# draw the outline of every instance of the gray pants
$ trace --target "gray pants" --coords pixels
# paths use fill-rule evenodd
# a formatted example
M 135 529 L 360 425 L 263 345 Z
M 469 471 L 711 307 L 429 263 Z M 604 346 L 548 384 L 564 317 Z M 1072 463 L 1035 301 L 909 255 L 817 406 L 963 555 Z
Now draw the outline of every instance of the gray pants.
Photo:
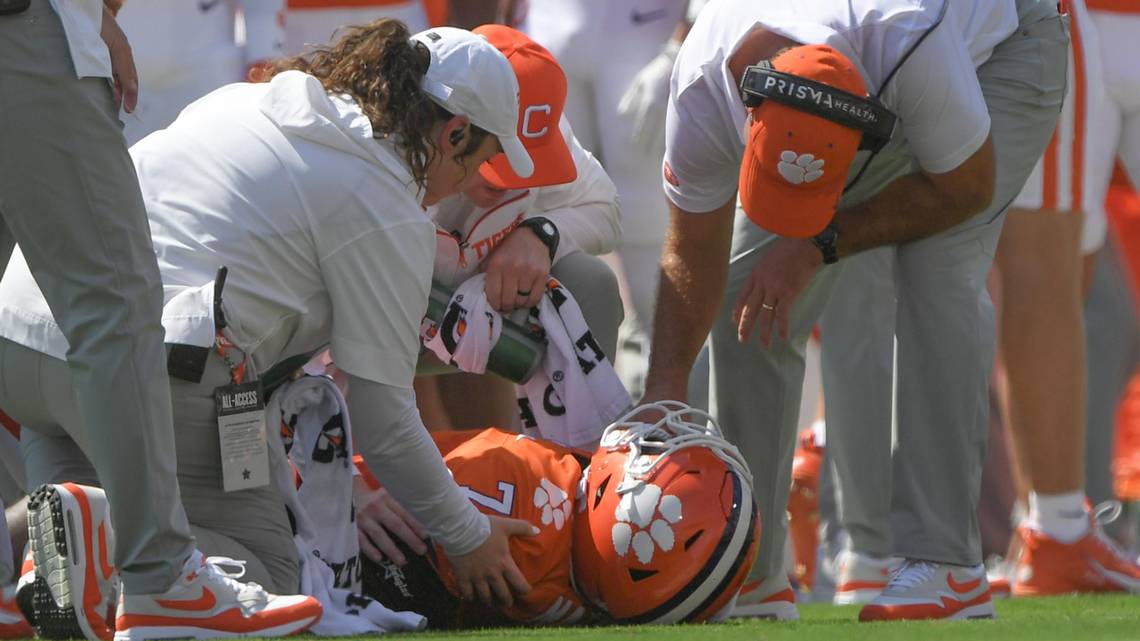
M 561 282 L 573 295 L 593 336 L 612 363 L 615 357 L 619 328 L 625 317 L 617 278 L 613 271 L 602 259 L 584 252 L 573 252 L 564 256 L 552 266 L 551 275 Z
M 1046 146 L 1058 117 L 1064 91 L 1068 29 L 1050 0 L 1018 0 L 1022 24 L 977 72 L 991 118 L 997 171 L 994 201 L 986 211 L 947 232 L 893 248 L 898 300 L 895 309 L 898 356 L 899 435 L 892 509 L 893 550 L 902 556 L 963 565 L 981 563 L 981 553 L 975 512 L 988 425 L 987 385 L 994 352 L 994 312 L 984 286 L 1007 206 L 1018 192 Z M 790 339 L 765 350 L 754 336 L 746 345 L 737 343 L 731 308 L 753 265 L 776 240 L 737 211 L 727 292 L 710 337 L 710 405 L 729 438 L 741 448 L 751 465 L 764 528 L 754 580 L 780 573 L 786 532 L 786 508 L 803 372 L 805 343 L 843 271 L 843 263 L 821 268 L 790 311 Z M 881 153 L 862 180 L 847 194 L 841 206 L 865 200 L 899 176 L 914 171 L 904 140 L 896 139 Z
M 81 418 L 68 428 L 85 441 L 112 507 L 113 525 L 119 536 L 113 557 L 129 593 L 165 592 L 194 546 L 175 480 L 175 457 L 160 311 L 163 294 L 143 203 L 106 78 L 77 79 L 60 21 L 47 0 L 34 0 L 25 13 L 0 18 L 0 266 L 6 266 L 14 243 L 18 243 L 70 346 L 67 365 L 68 395 Z M 13 419 L 23 420 L 13 408 Z
M 894 334 L 896 307 L 894 272 L 895 253 L 892 247 L 883 247 L 854 256 L 847 260 L 834 291 L 820 318 L 822 345 L 822 370 L 827 428 L 827 450 L 832 469 L 838 522 L 850 537 L 851 549 L 880 558 L 891 555 L 890 518 L 892 487 L 891 468 L 894 361 Z
M 220 450 L 213 389 L 229 382 L 229 371 L 216 354 L 212 354 L 200 385 L 170 378 L 169 391 L 173 399 L 173 443 L 177 451 L 178 488 L 199 548 L 206 554 L 247 560 L 247 579 L 257 582 L 276 593 L 294 593 L 299 585 L 298 561 L 284 502 L 273 485 L 228 493 L 223 491 Z M 81 430 L 81 414 L 71 391 L 72 377 L 64 362 L 0 338 L 0 405 L 10 410 L 27 427 L 21 439 L 29 486 L 70 481 L 100 486 L 105 474 L 96 474 L 89 461 L 93 439 Z M 123 470 L 134 470 L 132 462 L 122 461 Z M 116 546 L 122 537 L 116 528 Z M 146 483 L 136 477 L 136 484 L 142 487 Z

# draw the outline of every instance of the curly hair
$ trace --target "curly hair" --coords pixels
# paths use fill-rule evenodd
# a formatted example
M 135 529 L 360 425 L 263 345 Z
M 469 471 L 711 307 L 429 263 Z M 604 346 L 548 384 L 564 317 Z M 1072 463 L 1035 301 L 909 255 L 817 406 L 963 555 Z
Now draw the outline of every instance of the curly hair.
M 430 133 L 436 123 L 450 119 L 453 115 L 435 102 L 422 89 L 422 81 L 430 64 L 430 53 L 424 44 L 410 40 L 411 35 L 405 24 L 395 19 L 385 18 L 362 25 L 346 27 L 338 31 L 338 39 L 331 45 L 316 47 L 300 55 L 271 61 L 268 69 L 253 80 L 266 82 L 279 73 L 289 70 L 299 70 L 318 79 L 329 94 L 347 94 L 356 101 L 371 124 L 374 137 L 381 139 L 390 138 L 403 154 L 418 187 L 424 188 L 430 151 L 437 150 Z M 489 133 L 472 124 L 468 142 L 456 158 L 456 162 L 476 151 Z

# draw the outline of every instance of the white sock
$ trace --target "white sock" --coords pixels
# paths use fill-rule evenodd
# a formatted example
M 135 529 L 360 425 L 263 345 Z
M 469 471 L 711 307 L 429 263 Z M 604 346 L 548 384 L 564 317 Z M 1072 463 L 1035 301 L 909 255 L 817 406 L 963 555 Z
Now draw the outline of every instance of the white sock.
M 813 432 L 813 436 L 816 446 L 823 448 L 826 446 L 826 427 L 825 422 L 822 418 L 812 423 L 810 428 Z
M 1063 543 L 1071 543 L 1082 537 L 1089 529 L 1089 518 L 1085 505 L 1085 496 L 1082 490 L 1051 495 L 1041 495 L 1034 492 L 1029 492 L 1029 510 L 1028 525 Z

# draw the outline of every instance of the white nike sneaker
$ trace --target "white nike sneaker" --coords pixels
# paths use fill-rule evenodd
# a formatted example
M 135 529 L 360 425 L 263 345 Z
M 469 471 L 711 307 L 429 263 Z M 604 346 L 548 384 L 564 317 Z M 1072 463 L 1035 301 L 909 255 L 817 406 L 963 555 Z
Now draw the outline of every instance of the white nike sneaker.
M 29 617 L 40 636 L 49 639 L 66 639 L 111 640 L 114 631 L 109 616 L 117 597 L 118 577 L 111 562 L 113 543 L 108 502 L 102 489 L 70 483 L 43 485 L 30 496 L 28 506 L 28 525 L 29 545 L 34 567 L 34 575 L 20 578 L 23 585 L 30 579 L 34 617 Z
M 207 558 L 196 550 L 186 562 L 181 574 L 172 587 L 164 593 L 144 595 L 124 594 L 119 602 L 114 641 L 140 641 L 152 639 L 198 639 L 228 637 L 271 637 L 291 635 L 306 630 L 320 619 L 322 612 L 321 604 L 311 596 L 277 596 L 268 593 L 256 583 L 243 583 L 221 569 L 220 565 L 242 565 L 237 561 L 216 557 Z
M 967 567 L 913 560 L 907 560 L 893 575 L 884 591 L 860 611 L 859 621 L 995 618 L 995 613 L 984 566 Z
M 837 605 L 847 605 L 868 603 L 875 599 L 886 588 L 892 572 L 902 564 L 902 560 L 897 558 L 879 558 L 846 549 L 839 553 L 836 586 L 833 603 Z
M 728 618 L 759 618 L 783 621 L 795 621 L 800 619 L 794 593 L 786 575 L 782 574 L 762 580 L 745 583 L 737 597 L 736 602 Z

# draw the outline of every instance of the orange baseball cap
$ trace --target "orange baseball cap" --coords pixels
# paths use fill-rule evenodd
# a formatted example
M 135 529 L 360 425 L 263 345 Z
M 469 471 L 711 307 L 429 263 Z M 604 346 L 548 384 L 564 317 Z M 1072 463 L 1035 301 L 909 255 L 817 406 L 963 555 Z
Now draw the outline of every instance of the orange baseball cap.
M 567 93 L 567 80 L 563 70 L 550 52 L 518 30 L 501 25 L 483 25 L 473 31 L 484 37 L 508 59 L 517 76 L 520 89 L 519 103 L 518 136 L 533 160 L 534 170 L 531 176 L 523 179 L 511 169 L 505 155 L 497 155 L 481 166 L 480 173 L 486 180 L 499 189 L 517 189 L 564 184 L 576 180 L 577 172 L 570 150 L 559 129 Z
M 741 203 L 750 220 L 766 230 L 781 236 L 807 238 L 820 233 L 832 219 L 843 191 L 850 165 L 860 146 L 862 131 L 771 99 L 766 99 L 751 111 L 752 121 L 740 170 L 739 186 Z M 805 45 L 786 50 L 771 60 L 772 70 L 837 88 L 858 97 L 868 96 L 859 72 L 847 57 L 830 47 L 822 45 Z M 803 92 L 791 78 L 780 91 Z

